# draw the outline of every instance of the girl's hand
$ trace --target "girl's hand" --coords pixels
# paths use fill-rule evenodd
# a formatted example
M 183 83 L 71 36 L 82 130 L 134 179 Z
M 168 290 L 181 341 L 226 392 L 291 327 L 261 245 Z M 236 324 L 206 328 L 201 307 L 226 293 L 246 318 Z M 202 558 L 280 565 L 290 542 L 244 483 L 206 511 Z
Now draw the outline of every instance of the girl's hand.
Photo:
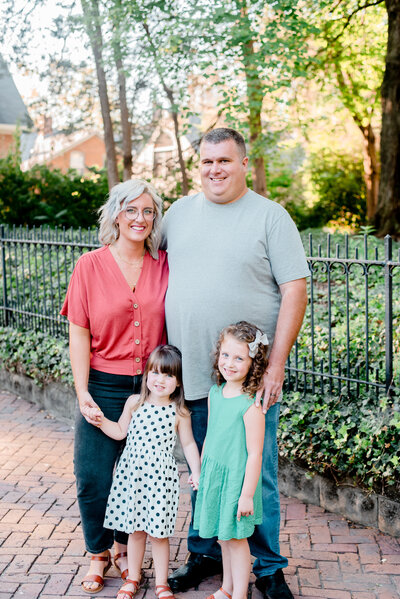
M 188 482 L 193 489 L 197 491 L 199 486 L 199 476 L 193 473 L 191 473 L 188 478 Z
M 241 517 L 244 516 L 246 517 L 253 514 L 254 513 L 253 498 L 248 496 L 245 496 L 241 495 L 239 499 L 238 505 L 237 516 L 237 521 L 240 521 Z
M 92 423 L 96 422 L 95 426 L 99 427 L 101 426 L 104 419 L 104 415 L 100 409 L 100 408 L 96 407 L 95 409 L 95 407 L 89 408 L 91 407 L 86 407 L 85 409 L 84 407 L 86 421 L 87 420 Z
M 82 415 L 88 423 L 98 427 L 101 426 L 102 421 L 104 417 L 102 412 L 89 393 L 90 392 L 84 392 L 79 398 L 79 402 L 80 410 Z

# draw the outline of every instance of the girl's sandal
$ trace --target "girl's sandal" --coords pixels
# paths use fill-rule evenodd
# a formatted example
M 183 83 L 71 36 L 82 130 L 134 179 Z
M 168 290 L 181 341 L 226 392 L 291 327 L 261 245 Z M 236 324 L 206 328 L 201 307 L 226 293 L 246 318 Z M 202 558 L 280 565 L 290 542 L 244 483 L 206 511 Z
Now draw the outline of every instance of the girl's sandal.
M 122 552 L 114 555 L 113 561 L 115 569 L 117 570 L 123 580 L 127 580 L 126 579 L 128 575 L 128 568 L 121 572 L 121 570 L 117 563 L 117 560 L 124 557 L 127 557 L 127 552 Z
M 95 555 L 91 557 L 91 561 L 103 561 L 107 562 L 103 570 L 103 575 L 101 576 L 97 574 L 88 574 L 82 579 L 81 584 L 83 591 L 89 594 L 95 594 L 100 592 L 104 587 L 104 577 L 107 572 L 110 568 L 112 563 L 111 557 L 109 550 L 107 556 L 99 556 Z M 85 587 L 85 582 L 94 582 L 98 584 L 98 586 L 94 588 Z
M 131 579 L 127 576 L 124 583 L 120 589 L 119 590 L 117 595 L 117 599 L 118 599 L 119 595 L 124 595 L 130 599 L 132 599 L 134 596 L 138 591 L 140 587 L 140 582 Z M 124 589 L 124 585 L 125 586 L 129 584 L 131 584 L 135 587 L 133 591 L 129 591 Z
M 231 595 L 228 593 L 221 587 L 219 590 L 221 592 L 228 598 L 226 599 L 232 599 L 232 595 Z M 206 599 L 216 599 L 214 594 L 212 594 Z
M 171 588 L 167 585 L 163 584 L 159 585 L 156 585 L 155 593 L 157 598 L 160 599 L 175 599 L 175 597 L 172 592 Z M 159 596 L 162 595 L 162 597 Z

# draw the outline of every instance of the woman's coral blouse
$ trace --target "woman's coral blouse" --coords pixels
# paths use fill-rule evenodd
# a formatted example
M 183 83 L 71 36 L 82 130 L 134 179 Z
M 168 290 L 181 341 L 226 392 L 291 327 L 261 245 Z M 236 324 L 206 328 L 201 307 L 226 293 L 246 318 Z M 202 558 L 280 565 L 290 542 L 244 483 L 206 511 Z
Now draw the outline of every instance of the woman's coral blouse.
M 166 252 L 159 250 L 159 260 L 154 259 L 146 252 L 144 257 L 142 270 L 136 288 L 132 292 L 107 245 L 80 256 L 75 266 L 61 312 L 70 322 L 90 330 L 91 336 L 91 367 L 97 370 L 113 374 L 132 375 L 142 375 L 148 356 L 156 346 L 166 341 L 164 303 L 168 280 L 168 265 Z

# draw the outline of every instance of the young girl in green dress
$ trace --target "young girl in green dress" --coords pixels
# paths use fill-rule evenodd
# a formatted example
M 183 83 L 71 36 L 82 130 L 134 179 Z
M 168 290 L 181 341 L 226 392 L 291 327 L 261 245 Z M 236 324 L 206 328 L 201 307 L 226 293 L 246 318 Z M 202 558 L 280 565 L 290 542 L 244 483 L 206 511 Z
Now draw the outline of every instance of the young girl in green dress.
M 247 539 L 254 531 L 254 525 L 262 523 L 261 466 L 265 427 L 265 416 L 260 408 L 255 405 L 255 395 L 260 385 L 267 366 L 267 337 L 255 326 L 243 321 L 224 328 L 220 334 L 215 351 L 214 370 L 217 382 L 210 390 L 208 401 L 209 411 L 207 433 L 203 449 L 201 473 L 194 515 L 194 528 L 198 529 L 200 536 L 206 538 L 217 537 L 222 548 L 223 570 L 222 587 L 207 599 L 246 599 L 251 567 L 250 551 Z

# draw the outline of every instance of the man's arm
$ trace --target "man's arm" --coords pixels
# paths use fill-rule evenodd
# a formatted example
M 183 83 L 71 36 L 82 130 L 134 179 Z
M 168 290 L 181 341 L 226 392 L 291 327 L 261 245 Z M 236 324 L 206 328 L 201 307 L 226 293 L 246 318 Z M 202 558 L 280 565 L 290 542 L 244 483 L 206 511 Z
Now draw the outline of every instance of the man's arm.
M 282 298 L 279 312 L 274 340 L 269 358 L 267 370 L 263 378 L 263 387 L 257 392 L 256 405 L 260 405 L 260 400 L 263 395 L 263 412 L 266 413 L 268 409 L 278 401 L 283 385 L 285 373 L 285 365 L 287 358 L 300 330 L 304 316 L 307 303 L 307 287 L 306 278 L 290 281 L 279 286 Z

